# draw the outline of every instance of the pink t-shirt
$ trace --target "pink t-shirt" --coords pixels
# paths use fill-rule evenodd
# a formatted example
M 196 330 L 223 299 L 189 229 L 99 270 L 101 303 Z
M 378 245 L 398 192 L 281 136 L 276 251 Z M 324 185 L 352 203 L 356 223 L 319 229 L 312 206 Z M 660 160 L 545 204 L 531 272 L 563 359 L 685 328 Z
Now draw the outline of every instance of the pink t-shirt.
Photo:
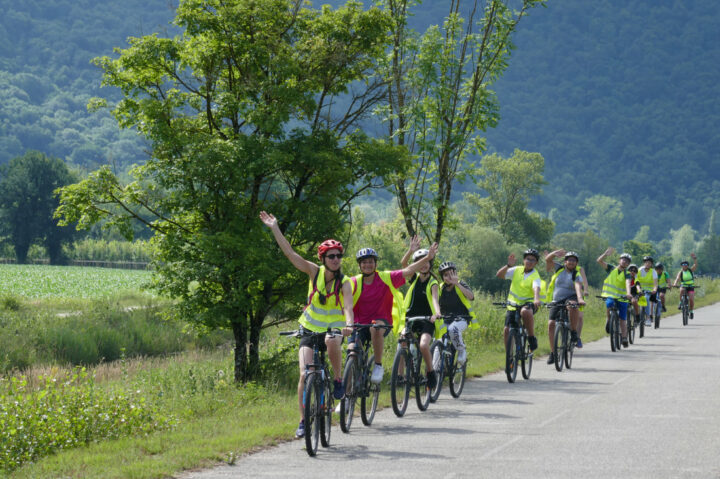
M 385 319 L 392 325 L 392 316 L 393 296 L 391 290 L 382 280 L 376 271 L 372 284 L 362 284 L 361 296 L 353 309 L 354 313 L 354 319 L 356 324 L 371 324 L 373 320 L 381 319 Z M 401 270 L 390 271 L 391 282 L 396 289 L 405 284 L 405 279 Z

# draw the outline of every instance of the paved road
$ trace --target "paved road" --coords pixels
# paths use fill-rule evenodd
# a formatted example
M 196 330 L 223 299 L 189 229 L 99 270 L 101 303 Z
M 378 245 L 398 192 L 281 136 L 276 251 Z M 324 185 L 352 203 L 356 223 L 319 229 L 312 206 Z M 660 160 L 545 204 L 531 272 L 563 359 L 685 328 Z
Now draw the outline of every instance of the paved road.
M 573 370 L 558 373 L 542 359 L 535 362 L 530 382 L 518 377 L 516 384 L 508 384 L 503 372 L 468 382 L 460 400 L 453 400 L 445 390 L 437 403 L 421 414 L 412 401 L 404 418 L 396 418 L 390 407 L 380 411 L 369 429 L 357 420 L 347 436 L 334 427 L 329 449 L 320 449 L 316 458 L 307 457 L 301 441 L 289 442 L 240 459 L 237 464 L 180 476 L 186 479 L 222 479 L 246 477 L 406 477 L 420 478 L 491 477 L 604 478 L 608 477 L 659 478 L 720 478 L 720 304 L 700 309 L 688 326 L 683 327 L 678 314 L 664 319 L 660 330 L 652 330 L 627 350 L 611 353 L 608 338 L 586 345 L 576 356 Z

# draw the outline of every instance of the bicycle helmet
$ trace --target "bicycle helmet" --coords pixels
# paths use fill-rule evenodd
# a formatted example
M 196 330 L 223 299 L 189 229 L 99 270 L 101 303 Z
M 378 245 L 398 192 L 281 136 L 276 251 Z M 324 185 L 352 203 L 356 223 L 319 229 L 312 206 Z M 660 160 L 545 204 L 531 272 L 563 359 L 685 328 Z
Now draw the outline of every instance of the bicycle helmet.
M 536 259 L 537 260 L 539 261 L 539 253 L 536 249 L 532 248 L 528 248 L 523 254 L 523 259 L 530 255 L 534 256 Z
M 574 257 L 576 261 L 579 261 L 579 257 L 577 253 L 573 251 L 569 251 L 565 253 L 564 260 L 566 260 L 571 257 Z
M 649 256 L 644 256 L 643 258 L 643 262 L 649 261 L 654 262 L 654 260 L 651 256 L 647 255 Z
M 412 259 L 413 262 L 416 262 L 427 256 L 429 254 L 429 250 L 425 249 L 419 249 L 413 254 Z
M 688 265 L 690 264 L 689 261 L 685 260 L 684 260 L 680 263 L 682 267 L 684 265 L 690 266 Z
M 339 241 L 332 239 L 328 239 L 321 243 L 318 247 L 318 257 L 321 261 L 329 250 L 336 249 L 340 251 L 340 253 L 344 253 L 344 249 L 343 245 Z
M 664 265 L 660 262 L 659 262 L 655 264 L 655 269 L 664 269 Z
M 633 263 L 628 266 L 628 271 L 630 271 L 634 269 L 637 273 L 638 269 L 637 265 Z
M 361 248 L 356 254 L 356 260 L 359 262 L 367 258 L 374 258 L 376 263 L 379 257 L 378 253 L 372 248 Z
M 450 270 L 457 270 L 455 263 L 451 262 L 443 262 L 439 267 L 438 271 L 441 276 L 443 275 L 445 271 Z
M 631 255 L 627 253 L 624 253 L 620 255 L 620 259 L 627 259 L 629 262 L 633 260 L 632 259 Z

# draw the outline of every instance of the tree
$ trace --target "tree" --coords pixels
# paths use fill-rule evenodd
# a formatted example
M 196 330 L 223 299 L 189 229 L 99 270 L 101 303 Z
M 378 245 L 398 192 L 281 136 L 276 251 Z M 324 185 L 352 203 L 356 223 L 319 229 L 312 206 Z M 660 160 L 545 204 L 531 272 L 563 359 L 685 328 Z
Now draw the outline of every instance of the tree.
M 59 203 L 55 190 L 61 187 L 72 183 L 77 180 L 62 160 L 48 157 L 39 151 L 28 151 L 25 155 L 13 159 L 6 165 L 0 168 L 0 214 L 15 251 L 17 262 L 22 264 L 26 262 L 29 247 L 38 239 L 46 246 L 51 264 L 63 264 L 62 244 L 72 239 L 74 235 L 74 227 L 58 227 L 57 220 L 53 218 L 53 214 Z
M 620 225 L 623 218 L 623 214 L 622 209 L 623 205 L 621 201 L 604 195 L 595 195 L 586 199 L 583 205 L 579 208 L 586 212 L 586 216 L 580 219 L 575 222 L 575 227 L 581 230 L 586 231 L 590 230 L 595 232 L 607 240 L 612 244 L 619 240 Z
M 623 252 L 632 255 L 634 263 L 640 264 L 643 256 L 656 256 L 657 252 L 651 243 L 647 242 L 643 242 L 635 240 L 627 240 L 623 242 Z
M 698 256 L 699 268 L 703 273 L 720 274 L 720 235 L 716 234 L 705 236 L 698 249 Z
M 673 258 L 678 264 L 684 259 L 688 259 L 690 254 L 697 249 L 696 232 L 690 225 L 686 224 L 679 229 L 670 231 L 671 243 L 671 247 L 670 251 Z
M 644 225 L 640 227 L 640 228 L 633 239 L 638 242 L 644 243 L 648 243 L 649 241 L 649 233 L 650 229 L 648 225 Z
M 121 127 L 137 129 L 149 142 L 152 158 L 132 171 L 133 181 L 125 186 L 105 167 L 82 182 L 64 189 L 60 211 L 67 222 L 77 220 L 82 228 L 104 219 L 131 237 L 130 220 L 144 221 L 157 232 L 152 241 L 156 250 L 154 288 L 177 299 L 174 311 L 179 317 L 206 328 L 232 328 L 235 340 L 235 380 L 244 382 L 258 372 L 260 332 L 270 312 L 276 313 L 276 322 L 298 317 L 307 283 L 280 252 L 257 217 L 261 210 L 271 211 L 280 219 L 280 228 L 296 250 L 313 259 L 317 242 L 341 234 L 354 197 L 381 183 L 390 171 L 402 171 L 406 161 L 400 149 L 355 132 L 357 123 L 379 98 L 373 74 L 376 60 L 385 49 L 389 19 L 378 8 L 365 11 L 355 1 L 335 10 L 325 7 L 320 11 L 302 7 L 302 0 L 184 0 L 178 6 L 175 23 L 183 33 L 171 39 L 152 35 L 131 39 L 129 48 L 117 51 L 120 57 L 95 59 L 104 72 L 103 85 L 120 88 L 124 97 L 111 111 Z M 293 311 L 284 317 L 288 305 Z
M 417 2 L 412 0 L 382 0 L 382 4 L 391 13 L 393 44 L 385 66 L 385 75 L 388 80 L 386 103 L 378 112 L 386 124 L 389 137 L 398 145 L 406 146 L 415 160 L 414 169 L 406 176 L 398 175 L 392 185 L 409 235 L 414 235 L 419 229 L 439 243 L 448 217 L 453 183 L 466 179 L 473 169 L 468 156 L 481 154 L 486 148 L 481 133 L 498 124 L 499 108 L 495 94 L 490 88 L 507 67 L 512 47 L 511 36 L 521 19 L 532 7 L 545 4 L 544 0 L 522 0 L 519 11 L 512 10 L 505 1 L 453 0 L 449 3 L 449 12 L 442 26 L 432 26 L 419 38 L 408 26 L 408 18 Z M 461 16 L 461 5 L 467 6 L 467 20 Z
M 472 194 L 466 195 L 467 199 L 477 207 L 479 224 L 496 228 L 502 235 L 508 244 L 512 242 L 545 245 L 552 237 L 554 225 L 551 220 L 528 210 L 528 205 L 532 196 L 541 193 L 541 186 L 546 183 L 543 177 L 544 159 L 539 153 L 530 153 L 516 149 L 511 157 L 506 159 L 497 154 L 487 155 L 481 160 L 478 185 L 488 196 L 482 197 Z

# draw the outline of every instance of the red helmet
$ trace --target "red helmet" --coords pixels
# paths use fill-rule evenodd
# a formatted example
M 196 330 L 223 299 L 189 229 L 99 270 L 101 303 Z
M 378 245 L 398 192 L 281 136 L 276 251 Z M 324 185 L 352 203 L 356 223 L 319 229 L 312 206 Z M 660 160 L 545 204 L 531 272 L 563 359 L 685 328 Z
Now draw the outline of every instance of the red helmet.
M 320 244 L 318 247 L 318 257 L 321 261 L 328 250 L 334 249 L 338 249 L 342 253 L 344 253 L 344 248 L 341 242 L 332 239 L 328 239 Z

